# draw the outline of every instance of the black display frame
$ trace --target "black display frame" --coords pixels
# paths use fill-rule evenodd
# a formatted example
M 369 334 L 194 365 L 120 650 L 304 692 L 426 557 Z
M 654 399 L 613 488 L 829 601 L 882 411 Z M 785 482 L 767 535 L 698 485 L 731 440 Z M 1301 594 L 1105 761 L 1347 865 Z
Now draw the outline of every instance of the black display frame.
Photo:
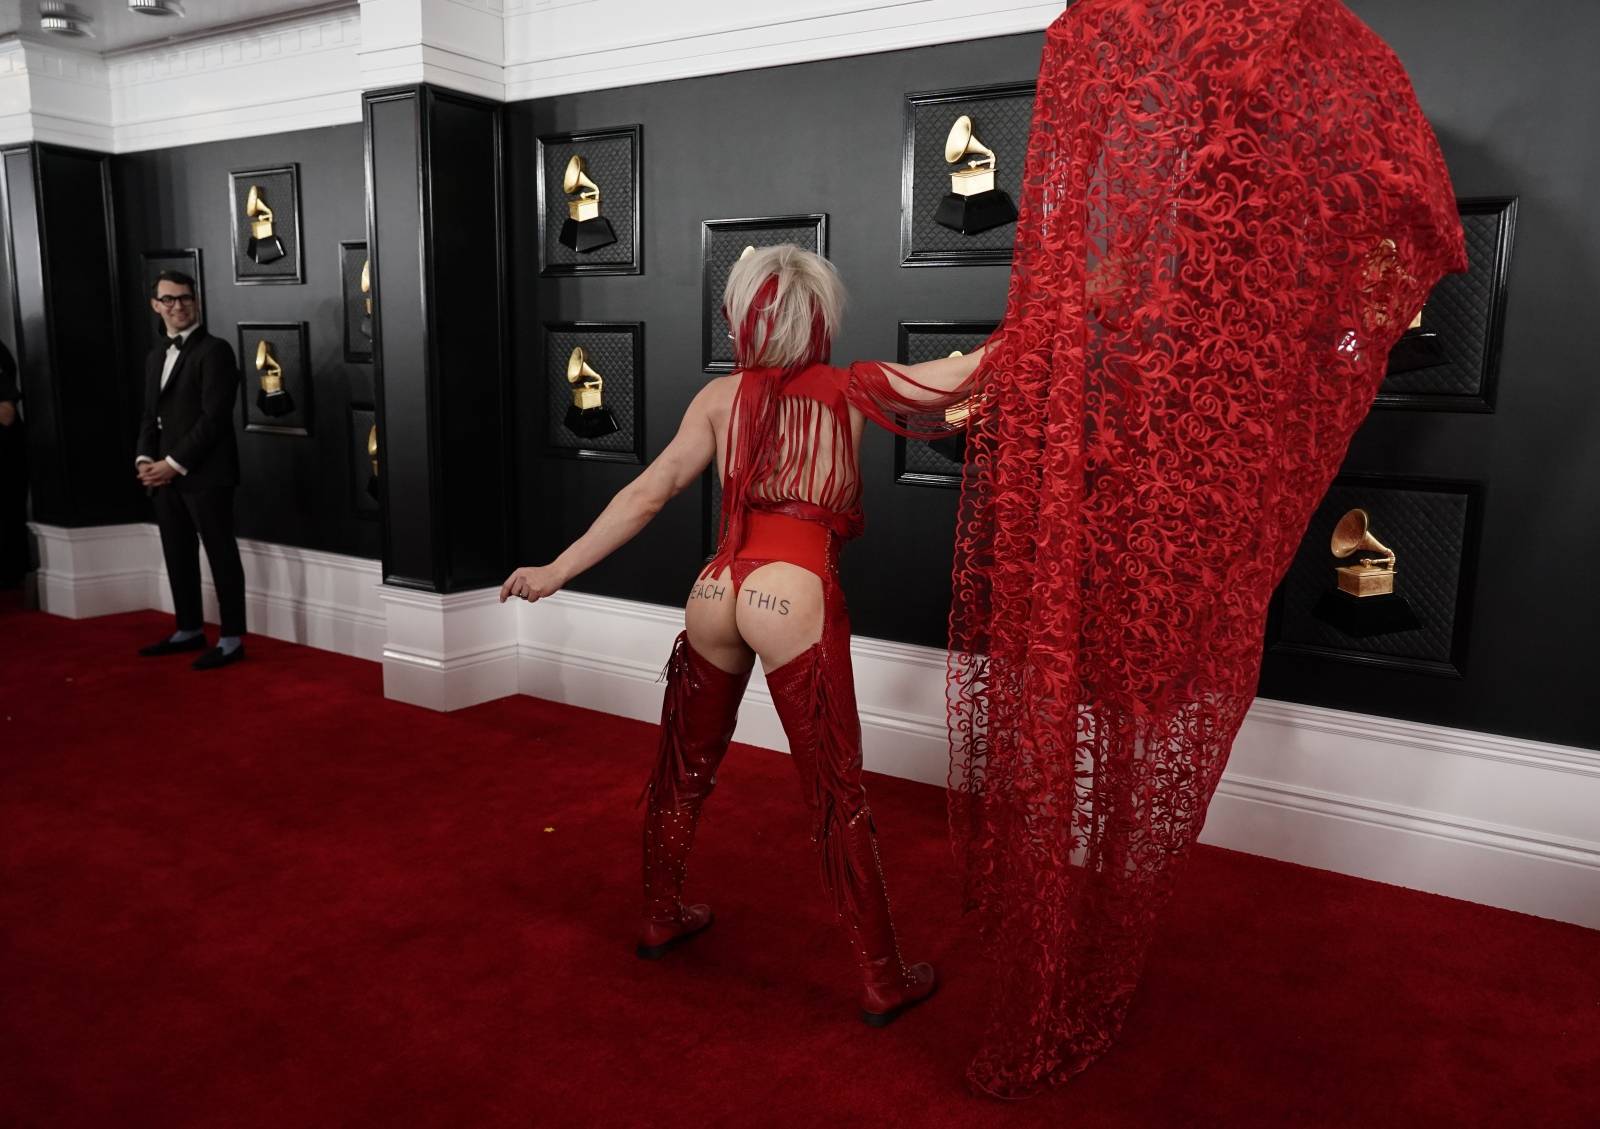
M 360 520 L 377 521 L 381 518 L 381 507 L 378 499 L 367 493 L 366 484 L 370 474 L 370 461 L 366 451 L 367 431 L 362 430 L 358 422 L 358 413 L 369 413 L 373 416 L 367 430 L 377 426 L 377 409 L 374 403 L 353 401 L 348 406 L 348 454 L 351 460 L 350 502 L 353 514 Z M 381 435 L 380 431 L 380 469 L 381 465 Z
M 232 258 L 235 285 L 298 285 L 304 283 L 304 269 L 301 189 L 298 162 L 288 165 L 229 171 L 229 209 Z M 237 187 L 239 181 L 287 175 L 291 184 L 291 211 L 294 221 L 293 245 L 283 261 L 292 260 L 293 272 L 259 275 L 240 275 L 245 253 L 240 227 L 242 214 Z
M 646 410 L 644 382 L 644 322 L 549 321 L 541 324 L 540 371 L 542 380 L 548 369 L 552 336 L 556 333 L 626 333 L 632 335 L 633 373 L 633 445 L 627 451 L 612 451 L 581 447 L 561 447 L 549 442 L 549 420 L 541 431 L 541 452 L 544 456 L 592 461 L 631 464 L 645 463 Z M 541 388 L 541 403 L 548 402 L 545 390 Z
M 1458 215 L 1500 215 L 1501 219 L 1495 242 L 1495 260 L 1490 275 L 1490 292 L 1484 336 L 1483 361 L 1477 394 L 1401 393 L 1384 391 L 1381 384 L 1373 405 L 1378 409 L 1474 413 L 1491 413 L 1495 411 L 1508 296 L 1509 275 L 1519 201 L 1517 196 L 1460 197 L 1457 201 Z
M 725 231 L 772 232 L 789 231 L 813 231 L 815 240 L 815 253 L 826 259 L 828 255 L 828 214 L 820 212 L 785 216 L 703 220 L 701 234 L 701 339 L 702 371 L 709 373 L 730 373 L 736 370 L 735 361 L 716 358 L 714 344 L 721 304 L 721 289 L 711 278 L 710 260 L 715 234 Z
M 1413 657 L 1387 655 L 1351 648 L 1331 647 L 1282 639 L 1285 595 L 1281 580 L 1270 601 L 1265 632 L 1266 655 L 1295 655 L 1458 680 L 1465 678 L 1481 546 L 1486 486 L 1481 480 L 1344 471 L 1335 477 L 1329 487 L 1348 487 L 1459 494 L 1466 498 L 1459 577 L 1452 614 L 1449 658 L 1442 662 Z
M 919 321 L 899 323 L 897 341 L 897 362 L 903 365 L 910 365 L 910 349 L 912 337 L 917 334 L 957 334 L 964 333 L 981 334 L 986 338 L 992 336 L 999 324 L 998 320 L 964 319 L 949 321 Z M 907 470 L 909 440 L 904 436 L 896 434 L 894 445 L 894 482 L 898 485 L 943 489 L 959 489 L 964 481 L 961 474 L 944 475 Z
M 359 269 L 355 272 L 353 284 L 347 268 L 350 258 L 358 256 L 361 261 L 367 261 L 367 242 L 364 238 L 357 240 L 339 240 L 339 274 L 341 282 L 343 329 L 343 357 L 346 363 L 373 363 L 375 345 L 372 338 L 362 338 L 358 330 L 352 338 L 352 305 L 354 308 L 355 324 L 359 325 L 359 320 L 365 313 L 362 304 L 364 297 L 359 288 Z M 376 333 L 376 319 L 373 318 L 373 328 Z
M 241 378 L 241 417 L 244 431 L 250 433 L 311 437 L 314 427 L 314 386 L 309 357 L 309 324 L 304 321 L 279 322 L 241 321 L 235 326 Z M 252 410 L 255 394 L 259 387 L 259 380 L 253 380 L 253 346 L 247 347 L 245 343 L 248 337 L 255 337 L 269 332 L 276 334 L 293 334 L 296 339 L 295 359 L 299 381 L 287 389 L 294 396 L 305 421 L 304 427 L 254 421 Z M 280 355 L 280 364 L 288 368 Z
M 538 221 L 539 276 L 544 278 L 561 277 L 641 275 L 644 271 L 642 220 L 644 205 L 642 193 L 642 123 L 624 126 L 542 135 L 535 139 L 536 202 Z M 546 146 L 561 144 L 580 145 L 586 142 L 619 138 L 628 137 L 631 148 L 631 176 L 633 203 L 631 219 L 632 255 L 628 262 L 555 264 L 549 263 L 549 241 L 555 235 L 550 230 L 548 213 L 549 207 L 545 157 Z M 617 218 L 602 211 L 608 220 Z
M 1026 97 L 1031 107 L 1036 95 L 1037 81 L 1019 81 L 988 85 L 909 93 L 905 96 L 902 147 L 900 238 L 901 267 L 942 267 L 984 265 L 1010 265 L 1014 257 L 1015 238 L 1005 249 L 979 248 L 963 251 L 936 251 L 918 250 L 915 245 L 914 221 L 915 217 L 916 111 L 924 106 Z M 1026 162 L 1026 146 L 1018 158 L 1019 162 Z

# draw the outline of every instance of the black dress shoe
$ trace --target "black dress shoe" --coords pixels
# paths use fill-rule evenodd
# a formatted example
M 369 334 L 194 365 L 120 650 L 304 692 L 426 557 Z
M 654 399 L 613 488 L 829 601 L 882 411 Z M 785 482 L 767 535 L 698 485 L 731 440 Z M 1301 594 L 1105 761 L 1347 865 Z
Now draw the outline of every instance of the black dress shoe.
M 138 653 L 144 657 L 156 657 L 185 652 L 204 650 L 208 646 L 204 633 L 182 641 L 174 641 L 169 638 L 140 649 Z
M 242 644 L 230 652 L 224 651 L 220 646 L 212 648 L 192 663 L 192 668 L 196 670 L 207 670 L 216 669 L 242 660 L 246 657 L 244 648 Z

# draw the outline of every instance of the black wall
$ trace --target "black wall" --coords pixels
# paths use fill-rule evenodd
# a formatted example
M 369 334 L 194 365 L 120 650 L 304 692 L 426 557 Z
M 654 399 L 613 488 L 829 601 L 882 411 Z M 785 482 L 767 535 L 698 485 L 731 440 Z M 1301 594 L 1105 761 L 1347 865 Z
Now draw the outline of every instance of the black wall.
M 237 348 L 237 324 L 242 321 L 307 322 L 315 419 L 310 437 L 244 431 L 236 409 L 242 474 L 236 509 L 240 536 L 366 557 L 379 556 L 379 523 L 354 512 L 349 404 L 374 402 L 372 365 L 345 363 L 339 241 L 366 239 L 362 127 L 354 124 L 121 155 L 112 161 L 121 262 L 127 379 L 138 388 L 153 317 L 141 288 L 140 254 L 147 250 L 199 247 L 203 256 L 205 319 L 208 330 Z M 231 252 L 229 171 L 298 163 L 300 176 L 303 285 L 235 285 Z M 245 381 L 241 394 L 255 395 L 255 380 Z M 126 439 L 130 464 L 134 434 Z
M 525 562 L 544 562 L 580 532 L 637 467 L 542 457 L 538 439 L 544 432 L 540 322 L 549 320 L 644 321 L 647 457 L 660 453 L 699 384 L 700 220 L 827 211 L 831 253 L 854 297 L 834 361 L 893 357 L 899 320 L 996 319 L 1005 307 L 1006 267 L 911 269 L 898 266 L 902 101 L 907 92 L 1030 79 L 1036 76 L 1042 36 L 1021 36 L 529 101 L 507 107 L 508 190 L 521 493 L 518 548 Z M 1600 383 L 1593 379 L 1600 325 L 1591 308 L 1600 269 L 1600 227 L 1592 205 L 1600 188 L 1589 116 L 1600 101 L 1600 74 L 1589 64 L 1589 45 L 1600 39 L 1600 13 L 1586 0 L 1547 4 L 1536 21 L 1495 0 L 1352 0 L 1351 7 L 1397 50 L 1437 131 L 1460 196 L 1521 196 L 1496 411 L 1490 414 L 1375 411 L 1352 447 L 1346 471 L 1475 480 L 1484 483 L 1483 542 L 1470 604 L 1470 644 L 1459 680 L 1305 657 L 1267 656 L 1260 689 L 1265 696 L 1579 745 L 1600 745 L 1600 712 L 1588 706 L 1600 593 L 1588 573 L 1597 557 L 1600 451 L 1591 434 L 1600 414 Z M 536 136 L 642 123 L 645 274 L 637 276 L 542 280 L 537 275 Z M 844 556 L 843 572 L 859 634 L 942 645 L 956 495 L 893 483 L 892 440 L 876 432 L 863 445 L 868 531 Z M 701 556 L 701 498 L 682 495 L 631 545 L 574 584 L 581 590 L 667 604 L 681 603 Z
M 587 526 L 610 495 L 637 474 L 638 467 L 541 457 L 538 437 L 545 434 L 541 321 L 644 321 L 645 456 L 654 458 L 670 440 L 690 400 L 708 377 L 701 371 L 700 242 L 702 220 L 828 212 L 829 256 L 841 272 L 852 299 L 833 360 L 894 359 L 901 320 L 997 320 L 1004 310 L 1009 274 L 1007 266 L 902 269 L 899 240 L 903 99 L 907 92 L 1034 79 L 1044 37 L 1034 34 L 516 103 L 507 108 L 514 362 L 521 458 L 520 550 L 526 562 L 545 562 Z M 872 428 L 862 446 L 867 533 L 844 552 L 841 568 L 858 634 L 943 646 L 957 493 L 895 485 L 893 438 Z M 643 275 L 542 280 L 538 276 L 535 140 L 539 134 L 643 124 Z M 703 555 L 701 494 L 693 489 L 678 497 L 634 542 L 575 583 L 581 590 L 665 604 L 682 604 Z

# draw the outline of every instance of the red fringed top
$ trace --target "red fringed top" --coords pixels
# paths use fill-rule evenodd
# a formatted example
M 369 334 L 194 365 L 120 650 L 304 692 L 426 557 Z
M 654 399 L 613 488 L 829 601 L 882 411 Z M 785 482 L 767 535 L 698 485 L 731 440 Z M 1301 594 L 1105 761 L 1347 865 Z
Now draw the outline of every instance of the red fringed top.
M 741 371 L 727 441 L 718 550 L 701 575 L 714 576 L 731 562 L 744 540 L 748 510 L 780 507 L 828 526 L 842 540 L 858 536 L 864 528 L 859 450 L 860 426 L 852 411 L 896 433 L 914 438 L 939 438 L 965 426 L 947 421 L 943 412 L 973 396 L 983 365 L 959 387 L 946 393 L 894 372 L 878 362 L 858 362 L 844 369 L 817 362 L 790 370 L 755 367 Z

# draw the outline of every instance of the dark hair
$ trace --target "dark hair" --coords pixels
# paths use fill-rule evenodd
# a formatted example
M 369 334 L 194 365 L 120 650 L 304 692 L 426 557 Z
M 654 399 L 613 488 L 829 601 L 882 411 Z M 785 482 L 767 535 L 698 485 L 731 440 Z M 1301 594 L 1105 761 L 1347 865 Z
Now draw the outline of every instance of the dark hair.
M 192 295 L 198 298 L 198 290 L 196 280 L 187 273 L 176 270 L 165 269 L 160 271 L 151 286 L 150 297 L 155 298 L 159 291 L 159 284 L 164 281 L 179 285 L 186 286 Z

